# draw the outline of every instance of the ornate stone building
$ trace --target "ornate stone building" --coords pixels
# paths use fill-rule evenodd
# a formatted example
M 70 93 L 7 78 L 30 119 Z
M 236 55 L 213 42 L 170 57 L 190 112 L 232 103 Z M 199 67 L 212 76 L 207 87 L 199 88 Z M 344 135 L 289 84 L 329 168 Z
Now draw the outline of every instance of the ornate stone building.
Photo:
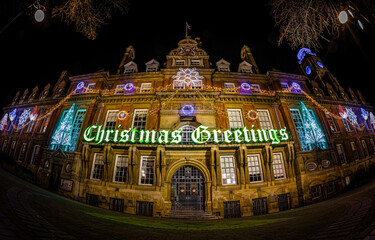
M 138 66 L 134 61 L 135 52 L 132 46 L 127 48 L 116 74 L 104 72 L 73 76 L 64 71 L 54 87 L 47 85 L 38 96 L 38 87 L 17 94 L 11 104 L 3 108 L 5 113 L 0 125 L 1 134 L 0 141 L 1 151 L 14 158 L 17 163 L 30 169 L 34 174 L 38 184 L 73 199 L 101 207 L 132 214 L 162 216 L 183 210 L 203 211 L 218 217 L 231 217 L 248 216 L 282 211 L 325 199 L 339 193 L 352 184 L 356 176 L 369 170 L 374 161 L 375 147 L 374 141 L 375 119 L 373 114 L 374 108 L 367 103 L 359 92 L 345 91 L 316 55 L 304 48 L 299 52 L 298 57 L 303 75 L 271 71 L 261 74 L 249 47 L 244 46 L 240 53 L 242 61 L 235 72 L 231 71 L 230 63 L 221 58 L 216 64 L 216 68 L 210 67 L 209 56 L 201 47 L 201 41 L 188 38 L 181 41 L 167 56 L 162 69 L 155 58 L 146 63 L 145 72 L 138 72 Z

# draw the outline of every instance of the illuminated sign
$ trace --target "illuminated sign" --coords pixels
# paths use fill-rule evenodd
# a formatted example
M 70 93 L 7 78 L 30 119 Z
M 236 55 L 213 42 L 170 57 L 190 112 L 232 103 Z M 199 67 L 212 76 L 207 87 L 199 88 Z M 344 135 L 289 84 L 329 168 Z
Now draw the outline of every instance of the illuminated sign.
M 124 130 L 103 129 L 102 125 L 93 125 L 85 129 L 83 136 L 84 141 L 89 142 L 95 142 L 97 145 L 103 142 L 110 143 L 135 143 L 158 144 L 181 144 L 183 136 L 181 130 L 176 130 L 172 131 L 164 130 L 157 131 L 153 130 L 137 130 L 136 128 Z M 278 144 L 283 141 L 287 141 L 289 137 L 285 127 L 279 130 L 273 129 L 254 129 L 253 125 L 251 129 L 244 128 L 240 129 L 222 131 L 220 130 L 209 130 L 208 127 L 201 125 L 194 130 L 191 134 L 191 139 L 194 144 L 201 144 L 210 143 L 214 144 L 227 143 L 227 144 L 234 143 L 253 143 L 270 142 L 273 144 Z

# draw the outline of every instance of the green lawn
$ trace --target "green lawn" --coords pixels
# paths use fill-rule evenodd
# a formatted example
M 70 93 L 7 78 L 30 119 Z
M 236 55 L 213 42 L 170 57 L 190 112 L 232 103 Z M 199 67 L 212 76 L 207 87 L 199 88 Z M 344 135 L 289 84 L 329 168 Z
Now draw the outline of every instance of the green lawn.
M 0 169 L 1 193 L 0 200 L 2 212 L 10 213 L 6 197 L 6 190 L 13 186 L 23 189 L 28 189 L 35 193 L 29 197 L 30 205 L 42 216 L 56 227 L 79 239 L 181 239 L 298 239 L 305 239 L 315 234 L 317 229 L 321 230 L 345 214 L 348 209 L 348 205 L 340 203 L 344 199 L 359 196 L 367 196 L 375 199 L 375 183 L 323 202 L 300 208 L 273 214 L 243 218 L 208 221 L 198 221 L 172 220 L 131 215 L 124 214 L 94 207 L 65 198 L 49 192 L 15 177 Z M 373 221 L 375 214 L 373 205 L 363 224 L 367 225 Z

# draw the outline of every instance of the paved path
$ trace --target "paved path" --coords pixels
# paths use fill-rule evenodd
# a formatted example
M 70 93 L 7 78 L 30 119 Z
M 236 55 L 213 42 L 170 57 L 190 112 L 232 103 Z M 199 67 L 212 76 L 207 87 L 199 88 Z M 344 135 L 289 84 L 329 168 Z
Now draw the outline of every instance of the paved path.
M 351 206 L 350 210 L 342 217 L 332 224 L 311 238 L 312 240 L 329 239 L 331 240 L 338 239 L 336 240 L 353 239 L 353 234 L 357 236 L 354 239 L 362 239 L 366 237 L 367 233 L 361 232 L 357 232 L 356 229 L 361 226 L 361 222 L 367 214 L 370 208 L 372 203 L 372 199 L 364 197 L 357 198 L 341 202 L 339 204 L 347 204 Z
M 28 197 L 31 193 L 20 189 L 15 187 L 13 187 L 7 190 L 7 197 L 11 206 L 14 211 L 15 215 L 23 224 L 18 226 L 14 226 L 5 215 L 0 216 L 2 221 L 0 223 L 0 239 L 41 239 L 45 240 L 50 239 L 75 239 L 75 238 L 60 230 L 55 227 L 38 214 L 34 209 L 32 209 L 28 202 Z

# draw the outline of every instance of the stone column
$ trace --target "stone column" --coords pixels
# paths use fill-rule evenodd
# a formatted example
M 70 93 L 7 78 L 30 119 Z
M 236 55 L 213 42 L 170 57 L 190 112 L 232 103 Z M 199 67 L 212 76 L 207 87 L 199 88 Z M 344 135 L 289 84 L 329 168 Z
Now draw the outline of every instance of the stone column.
M 213 146 L 211 147 L 210 164 L 210 170 L 212 182 L 212 186 L 215 187 L 216 187 L 217 182 L 216 175 L 215 167 L 216 153 L 218 151 L 218 147 L 217 146 Z

